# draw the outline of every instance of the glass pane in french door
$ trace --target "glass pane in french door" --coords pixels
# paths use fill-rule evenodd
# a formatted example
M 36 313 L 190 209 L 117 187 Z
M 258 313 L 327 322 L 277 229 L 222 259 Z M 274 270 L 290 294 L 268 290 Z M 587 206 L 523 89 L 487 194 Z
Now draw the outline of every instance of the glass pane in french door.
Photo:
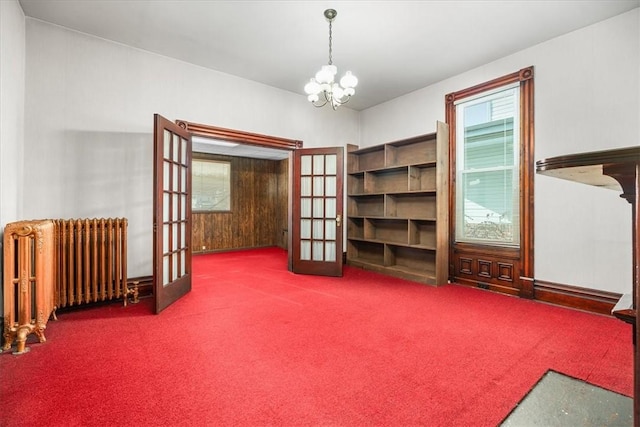
M 335 262 L 337 256 L 335 251 L 337 234 L 335 233 L 336 215 L 336 199 L 337 191 L 336 184 L 337 162 L 336 155 L 315 154 L 301 156 L 300 181 L 301 194 L 300 225 L 300 260 Z
M 163 196 L 164 204 L 162 221 L 163 239 L 163 278 L 162 283 L 165 287 L 188 273 L 186 266 L 186 228 L 187 214 L 186 207 L 187 183 L 186 179 L 187 175 L 188 161 L 186 150 L 188 141 L 179 135 L 165 131 L 163 167 Z

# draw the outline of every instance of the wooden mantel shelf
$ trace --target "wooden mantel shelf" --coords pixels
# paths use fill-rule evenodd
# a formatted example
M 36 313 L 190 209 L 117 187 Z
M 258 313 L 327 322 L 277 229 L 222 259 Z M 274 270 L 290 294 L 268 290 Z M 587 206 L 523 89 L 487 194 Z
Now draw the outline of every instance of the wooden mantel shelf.
M 640 341 L 640 329 L 637 324 L 638 297 L 640 292 L 640 146 L 601 151 L 582 153 L 560 156 L 538 161 L 536 165 L 538 173 L 558 178 L 565 179 L 605 188 L 621 191 L 621 197 L 627 200 L 632 206 L 632 246 L 633 280 L 632 293 L 623 295 L 614 308 L 612 312 L 616 317 L 633 325 L 634 359 L 634 426 L 640 426 L 640 353 L 637 348 Z
M 636 311 L 633 307 L 633 296 L 631 293 L 627 293 L 622 295 L 622 296 L 612 310 L 612 314 L 617 318 L 625 322 L 630 324 L 635 325 L 637 316 Z
M 575 154 L 555 157 L 539 161 L 536 163 L 537 173 L 541 174 L 614 190 L 628 192 L 617 178 L 609 174 L 616 168 L 624 167 L 631 172 L 640 162 L 640 146 L 618 149 Z

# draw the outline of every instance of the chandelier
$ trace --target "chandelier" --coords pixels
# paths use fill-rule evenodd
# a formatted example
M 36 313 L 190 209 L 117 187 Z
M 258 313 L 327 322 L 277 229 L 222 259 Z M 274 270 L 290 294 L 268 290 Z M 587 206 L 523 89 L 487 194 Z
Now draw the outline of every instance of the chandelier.
M 329 104 L 335 110 L 341 105 L 347 103 L 352 95 L 354 95 L 358 79 L 349 71 L 340 79 L 339 83 L 334 81 L 337 73 L 337 68 L 332 62 L 332 22 L 338 13 L 333 9 L 328 9 L 323 12 L 325 17 L 329 22 L 329 60 L 328 65 L 323 65 L 313 78 L 305 85 L 304 90 L 308 96 L 307 98 L 314 106 L 319 107 Z

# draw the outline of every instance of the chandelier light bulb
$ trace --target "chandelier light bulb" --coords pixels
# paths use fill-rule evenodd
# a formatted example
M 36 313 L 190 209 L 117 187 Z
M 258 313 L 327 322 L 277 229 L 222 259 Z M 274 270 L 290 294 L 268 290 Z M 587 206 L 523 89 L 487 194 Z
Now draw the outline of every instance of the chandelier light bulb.
M 333 76 L 327 68 L 327 66 L 323 66 L 320 71 L 317 72 L 315 76 L 316 80 L 320 83 L 328 83 L 332 82 L 333 78 Z
M 341 78 L 340 83 L 342 87 L 347 88 L 354 88 L 358 85 L 358 81 L 357 77 L 352 74 L 351 71 L 347 71 L 345 75 Z
M 317 94 L 321 91 L 321 87 L 320 86 L 316 80 L 312 78 L 305 86 L 304 91 L 309 95 L 313 94 Z
M 355 93 L 355 88 L 358 83 L 358 79 L 349 71 L 340 79 L 339 83 L 335 83 L 338 70 L 333 64 L 332 57 L 332 23 L 337 15 L 336 11 L 332 9 L 328 9 L 323 12 L 325 17 L 329 22 L 329 61 L 327 65 L 323 65 L 313 78 L 306 84 L 304 88 L 308 101 L 317 107 L 321 107 L 329 103 L 335 111 L 339 105 L 345 104 Z

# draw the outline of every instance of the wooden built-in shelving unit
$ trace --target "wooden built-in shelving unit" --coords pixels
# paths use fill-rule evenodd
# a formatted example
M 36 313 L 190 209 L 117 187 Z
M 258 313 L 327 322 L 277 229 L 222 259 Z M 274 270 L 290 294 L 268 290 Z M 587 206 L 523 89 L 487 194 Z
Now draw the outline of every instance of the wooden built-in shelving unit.
M 434 133 L 361 149 L 353 145 L 348 145 L 347 174 L 347 264 L 425 283 L 440 285 L 448 283 L 448 130 L 446 124 L 437 121 L 437 131 Z

